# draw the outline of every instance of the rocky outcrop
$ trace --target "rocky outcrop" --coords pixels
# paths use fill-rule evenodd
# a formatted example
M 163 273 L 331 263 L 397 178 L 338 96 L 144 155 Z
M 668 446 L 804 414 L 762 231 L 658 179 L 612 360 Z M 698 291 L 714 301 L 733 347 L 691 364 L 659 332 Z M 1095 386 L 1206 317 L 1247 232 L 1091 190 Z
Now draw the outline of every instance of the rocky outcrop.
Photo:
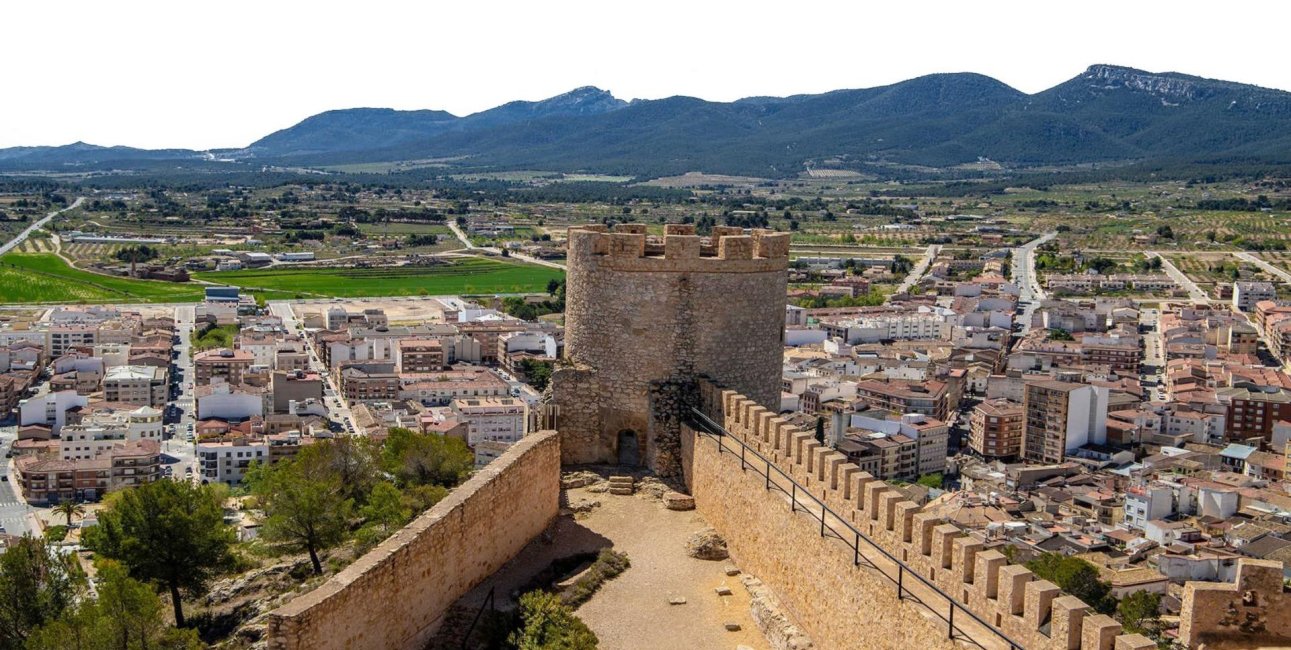
M 725 539 L 712 528 L 705 528 L 693 534 L 687 541 L 687 554 L 691 557 L 704 560 L 714 561 L 727 559 L 729 555 Z

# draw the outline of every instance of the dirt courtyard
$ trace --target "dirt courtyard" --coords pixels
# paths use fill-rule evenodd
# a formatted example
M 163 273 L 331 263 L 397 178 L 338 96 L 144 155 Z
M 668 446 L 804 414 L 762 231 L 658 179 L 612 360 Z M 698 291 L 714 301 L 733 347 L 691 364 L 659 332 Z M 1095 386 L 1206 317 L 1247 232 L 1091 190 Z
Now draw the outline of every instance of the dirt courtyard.
M 593 486 L 563 491 L 564 502 L 581 512 L 573 516 L 567 507 L 546 534 L 528 545 L 512 562 L 459 601 L 459 605 L 479 605 L 490 588 L 494 588 L 499 607 L 512 607 L 509 596 L 556 559 L 609 547 L 627 554 L 632 566 L 606 584 L 576 612 L 598 636 L 602 650 L 735 650 L 741 646 L 755 650 L 765 650 L 769 647 L 750 615 L 750 596 L 737 575 L 726 576 L 729 561 L 705 561 L 687 556 L 686 539 L 708 525 L 695 511 L 673 511 L 666 509 L 658 498 L 640 491 L 633 495 L 612 495 Z M 732 595 L 719 596 L 716 589 L 728 586 Z M 727 631 L 726 623 L 738 623 L 739 631 Z M 669 604 L 678 597 L 685 599 L 685 604 Z

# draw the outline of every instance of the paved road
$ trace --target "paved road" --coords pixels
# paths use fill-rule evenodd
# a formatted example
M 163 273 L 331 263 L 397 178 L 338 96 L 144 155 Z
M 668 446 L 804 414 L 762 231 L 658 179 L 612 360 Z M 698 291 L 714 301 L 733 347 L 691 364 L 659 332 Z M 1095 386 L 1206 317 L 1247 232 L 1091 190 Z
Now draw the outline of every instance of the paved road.
M 200 471 L 196 463 L 195 436 L 193 441 L 187 440 L 191 426 L 194 431 L 198 419 L 193 384 L 195 377 L 191 344 L 191 334 L 195 328 L 195 307 L 188 305 L 175 308 L 176 331 L 180 341 L 176 346 L 177 355 L 172 367 L 181 388 L 180 396 L 173 402 L 181 413 L 179 420 L 176 424 L 174 437 L 163 444 L 163 450 L 168 456 L 177 459 L 174 471 L 174 478 L 192 477 L 196 480 L 200 480 Z
M 500 255 L 502 251 L 495 247 L 480 247 L 473 244 L 466 235 L 455 222 L 450 220 L 448 225 L 458 240 L 463 244 L 466 249 L 473 251 L 477 251 Z M 513 259 L 533 264 L 562 270 L 566 270 L 566 266 L 558 263 L 533 257 L 520 253 L 508 251 L 508 256 Z
M 1155 251 L 1147 251 L 1145 254 L 1148 258 L 1155 257 L 1161 260 L 1163 269 L 1169 277 L 1189 292 L 1191 300 L 1195 303 L 1202 303 L 1209 304 L 1210 300 L 1209 296 L 1185 274 L 1180 271 L 1169 259 L 1160 253 Z
M 15 485 L 17 474 L 10 459 L 0 459 L 4 464 L 0 471 L 8 480 L 0 481 L 0 526 L 6 534 L 20 536 L 33 530 L 30 514 L 35 510 L 19 497 Z M 0 449 L 8 450 L 17 437 L 17 427 L 13 425 L 0 427 Z
M 453 233 L 465 247 L 470 250 L 478 250 L 481 248 L 474 245 L 456 223 L 455 220 L 448 220 L 447 222 L 449 227 Z
M 50 213 L 43 218 L 33 223 L 10 241 L 0 246 L 0 255 L 7 253 L 27 239 L 30 234 L 36 230 L 42 228 L 56 216 L 61 213 L 75 208 L 80 206 L 84 200 L 84 197 L 78 197 L 75 201 L 64 208 Z
M 923 257 L 915 265 L 895 291 L 894 295 L 906 293 L 922 278 L 941 249 L 940 245 L 932 244 L 926 248 Z
M 282 301 L 272 301 L 267 303 L 270 312 L 281 319 L 288 333 L 301 337 L 305 342 L 311 370 L 318 372 L 325 382 L 325 403 L 330 413 L 338 415 L 343 424 L 347 424 L 351 432 L 357 433 L 359 429 L 352 412 L 343 397 L 329 369 L 324 365 L 313 341 L 299 320 L 290 302 Z
M 1047 299 L 1047 294 L 1041 286 L 1035 270 L 1035 253 L 1038 247 L 1055 238 L 1058 233 L 1049 232 L 1013 250 L 1011 281 L 1020 287 L 1019 301 L 1027 303 L 1018 318 L 1022 325 L 1022 331 L 1024 335 L 1030 330 L 1034 314 L 1041 300 Z
M 1141 310 L 1139 324 L 1146 330 L 1143 336 L 1144 353 L 1140 377 L 1141 385 L 1144 389 L 1149 401 L 1166 401 L 1165 388 L 1163 382 L 1163 374 L 1165 367 L 1165 360 L 1159 328 L 1160 310 L 1155 308 L 1146 308 Z
M 1275 276 L 1280 278 L 1285 282 L 1291 283 L 1291 274 L 1248 252 L 1237 252 L 1233 254 L 1240 259 L 1255 265 L 1267 272 Z

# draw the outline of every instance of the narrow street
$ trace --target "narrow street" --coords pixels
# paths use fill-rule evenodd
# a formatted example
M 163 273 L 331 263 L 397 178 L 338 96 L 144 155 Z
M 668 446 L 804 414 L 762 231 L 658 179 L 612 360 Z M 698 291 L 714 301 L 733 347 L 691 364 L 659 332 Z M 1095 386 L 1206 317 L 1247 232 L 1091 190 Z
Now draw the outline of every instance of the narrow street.
M 906 293 L 912 289 L 919 281 L 927 271 L 939 252 L 941 247 L 935 244 L 932 244 L 927 247 L 923 256 L 915 265 L 907 275 L 907 276 L 893 294 L 901 294 Z
M 1048 297 L 1040 283 L 1035 268 L 1035 254 L 1038 247 L 1058 236 L 1056 232 L 1049 232 L 1013 250 L 1011 281 L 1020 287 L 1019 301 L 1022 305 L 1022 311 L 1015 319 L 1022 324 L 1021 334 L 1024 335 L 1030 331 L 1034 314 L 1040 302 Z
M 328 368 L 324 365 L 313 341 L 298 319 L 290 302 L 272 301 L 268 303 L 270 313 L 282 319 L 284 326 L 290 335 L 299 336 L 305 343 L 311 369 L 319 374 L 324 379 L 324 401 L 330 414 L 339 415 L 340 420 L 350 433 L 357 433 L 359 429 L 351 411 Z
M 176 330 L 178 341 L 175 347 L 176 354 L 172 366 L 179 389 L 179 395 L 172 403 L 179 415 L 175 420 L 173 436 L 163 443 L 162 450 L 167 456 L 176 459 L 173 472 L 176 479 L 189 478 L 200 481 L 200 471 L 196 465 L 195 445 L 196 435 L 197 413 L 194 390 L 195 373 L 193 367 L 193 352 L 191 344 L 191 335 L 195 328 L 195 309 L 192 305 L 175 308 Z

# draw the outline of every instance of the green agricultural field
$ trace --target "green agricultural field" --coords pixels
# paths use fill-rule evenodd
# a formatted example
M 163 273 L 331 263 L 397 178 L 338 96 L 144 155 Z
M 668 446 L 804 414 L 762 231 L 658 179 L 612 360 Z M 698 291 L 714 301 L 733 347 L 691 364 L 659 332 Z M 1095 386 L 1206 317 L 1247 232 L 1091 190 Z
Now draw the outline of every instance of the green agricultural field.
M 70 267 L 65 261 L 55 255 L 47 253 L 10 253 L 0 258 L 0 303 L 108 302 L 127 303 L 196 301 L 203 297 L 203 289 L 200 285 L 132 279 L 96 274 Z
M 448 264 L 425 267 L 416 266 L 373 268 L 305 268 L 248 270 L 196 273 L 198 279 L 238 286 L 249 289 L 263 289 L 290 292 L 306 297 L 396 296 L 401 295 L 453 295 L 477 293 L 530 293 L 545 292 L 548 280 L 563 277 L 560 270 L 542 266 L 479 258 L 458 258 Z

